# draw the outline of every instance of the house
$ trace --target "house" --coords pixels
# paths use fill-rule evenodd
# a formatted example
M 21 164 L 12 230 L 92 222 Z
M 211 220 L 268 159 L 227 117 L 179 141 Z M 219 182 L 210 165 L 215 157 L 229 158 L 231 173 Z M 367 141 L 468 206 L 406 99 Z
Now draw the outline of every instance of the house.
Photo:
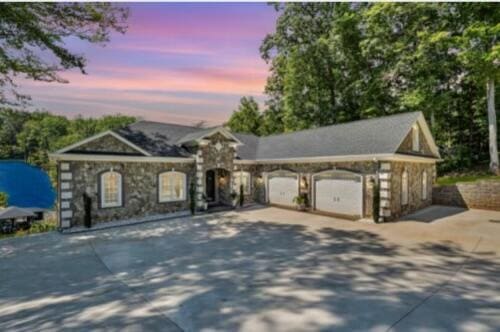
M 372 214 L 374 188 L 379 188 L 381 220 L 393 220 L 401 216 L 430 205 L 432 201 L 432 184 L 435 177 L 435 164 L 441 157 L 422 113 L 413 112 L 263 137 L 232 132 L 222 127 L 203 129 L 175 124 L 141 121 L 119 130 L 104 132 L 52 153 L 51 158 L 57 162 L 58 178 L 58 203 L 61 228 L 83 225 L 85 219 L 84 194 L 88 197 L 87 217 L 91 218 L 93 223 L 172 213 L 189 210 L 190 188 L 195 191 L 196 206 L 201 210 L 205 200 L 210 204 L 230 204 L 231 194 L 243 185 L 245 203 L 255 202 L 293 208 L 293 198 L 304 193 L 309 199 L 311 212 L 330 214 L 352 219 L 369 218 Z

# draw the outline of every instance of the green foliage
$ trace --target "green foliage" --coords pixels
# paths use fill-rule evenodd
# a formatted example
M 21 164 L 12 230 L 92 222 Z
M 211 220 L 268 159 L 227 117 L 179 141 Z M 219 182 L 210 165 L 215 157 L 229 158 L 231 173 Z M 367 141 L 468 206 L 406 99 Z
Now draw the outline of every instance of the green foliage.
M 500 176 L 494 175 L 485 172 L 483 173 L 455 175 L 439 177 L 436 181 L 436 184 L 439 186 L 453 185 L 458 183 L 469 182 L 473 182 L 483 180 L 500 181 Z
M 293 200 L 294 203 L 300 206 L 304 206 L 308 205 L 308 199 L 306 194 L 301 194 L 299 195 L 294 197 Z
M 75 68 L 85 74 L 86 58 L 80 54 L 67 49 L 65 43 L 69 38 L 73 38 L 101 45 L 109 41 L 110 32 L 116 31 L 121 33 L 125 32 L 128 9 L 109 3 L 13 3 L 4 2 L 0 4 L 0 78 L 0 104 L 17 103 L 24 102 L 30 97 L 21 95 L 16 90 L 15 77 L 21 76 L 28 79 L 47 82 L 57 82 L 64 83 L 68 82 L 57 73 L 62 70 L 66 70 Z
M 42 167 L 47 171 L 51 171 L 51 165 L 48 157 L 48 153 L 69 145 L 88 137 L 107 130 L 120 128 L 136 121 L 134 117 L 119 115 L 112 115 L 99 118 L 88 118 L 78 117 L 74 119 L 68 119 L 63 116 L 54 115 L 47 112 L 35 112 L 31 113 L 5 108 L 0 108 L 0 158 L 5 159 L 23 159 L 32 164 Z
M 372 212 L 372 217 L 374 222 L 377 223 L 379 222 L 380 212 L 380 187 L 378 181 L 373 181 L 373 191 Z
M 243 184 L 241 184 L 239 190 L 239 204 L 241 208 L 244 204 L 244 188 Z
M 193 178 L 190 183 L 189 191 L 190 203 L 190 210 L 192 215 L 194 215 L 196 211 L 196 183 L 195 178 Z
M 15 237 L 20 237 L 32 234 L 44 233 L 46 232 L 55 231 L 57 228 L 57 223 L 55 219 L 48 219 L 50 220 L 37 221 L 33 223 L 32 224 L 30 228 L 25 230 L 18 230 L 18 231 L 14 233 L 6 234 L 0 233 L 0 239 L 4 238 Z
M 8 207 L 8 198 L 9 198 L 7 193 L 3 192 L 0 192 L 0 207 Z
M 227 124 L 233 132 L 254 134 L 259 136 L 259 130 L 261 118 L 261 115 L 259 111 L 259 107 L 257 103 L 253 97 L 242 97 L 237 111 L 233 112 Z
M 356 4 L 323 2 L 319 3 L 285 3 L 273 4 L 279 14 L 274 32 L 266 36 L 260 48 L 261 56 L 271 67 L 265 90 L 267 95 L 266 108 L 260 116 L 259 128 L 255 128 L 256 111 L 249 117 L 232 116 L 231 129 L 243 127 L 245 131 L 266 135 L 409 111 L 422 111 L 430 123 L 432 132 L 445 160 L 438 165 L 440 173 L 486 163 L 488 159 L 488 129 L 485 82 L 499 79 L 500 49 L 498 45 L 500 6 L 492 3 L 388 3 Z M 250 127 L 245 121 L 252 119 Z

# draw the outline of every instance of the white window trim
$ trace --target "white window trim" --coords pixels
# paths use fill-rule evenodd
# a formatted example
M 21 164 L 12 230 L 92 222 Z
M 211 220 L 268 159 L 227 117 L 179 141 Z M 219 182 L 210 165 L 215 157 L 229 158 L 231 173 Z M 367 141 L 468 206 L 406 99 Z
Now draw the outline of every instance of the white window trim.
M 250 195 L 252 191 L 252 177 L 250 172 L 244 171 L 237 171 L 233 173 L 233 190 L 235 190 L 236 184 L 235 180 L 239 177 L 240 181 L 240 185 L 241 184 L 243 176 L 243 175 L 247 175 L 249 180 L 248 179 L 249 184 L 245 191 L 244 192 L 245 195 Z M 236 188 L 236 192 L 239 196 L 239 188 Z
M 100 199 L 101 207 L 104 208 L 121 207 L 123 202 L 123 193 L 122 195 L 123 181 L 122 174 L 118 172 L 112 170 L 108 171 L 107 171 L 100 174 Z M 108 174 L 110 173 L 116 173 L 118 176 L 118 202 L 112 203 L 106 203 L 104 197 L 105 199 L 105 183 L 103 177 Z
M 187 196 L 186 194 L 187 188 L 187 177 L 185 173 L 176 171 L 166 171 L 168 172 L 163 172 L 158 175 L 158 200 L 160 203 L 185 201 Z M 163 176 L 167 175 L 172 175 L 174 174 L 178 175 L 177 174 L 182 176 L 184 189 L 180 198 L 162 198 L 161 190 L 163 186 Z
M 418 124 L 416 124 L 412 126 L 412 150 L 416 152 L 419 152 L 420 150 L 420 137 L 419 128 Z
M 407 170 L 404 170 L 401 176 L 401 205 L 408 205 L 409 203 L 409 175 Z
M 427 200 L 428 196 L 428 178 L 427 171 L 424 170 L 422 174 L 422 200 Z

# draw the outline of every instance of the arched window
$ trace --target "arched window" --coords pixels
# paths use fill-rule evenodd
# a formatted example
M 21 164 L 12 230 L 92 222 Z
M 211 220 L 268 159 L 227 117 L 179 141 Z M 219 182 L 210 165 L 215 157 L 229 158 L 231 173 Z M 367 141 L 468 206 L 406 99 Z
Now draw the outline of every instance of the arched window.
M 159 174 L 158 189 L 158 194 L 159 202 L 165 202 L 182 201 L 186 200 L 186 174 L 180 172 L 170 171 Z
M 419 128 L 417 124 L 415 124 L 412 128 L 412 150 L 415 151 L 420 151 L 419 132 Z
M 100 177 L 100 197 L 101 207 L 107 208 L 110 207 L 117 207 L 122 206 L 122 175 L 119 173 L 113 170 L 102 173 Z
M 424 170 L 422 174 L 422 199 L 425 200 L 427 199 L 428 192 L 427 185 L 428 181 L 427 180 L 427 171 Z
M 402 179 L 401 198 L 401 204 L 403 205 L 407 205 L 408 203 L 409 192 L 408 191 L 409 187 L 408 180 L 408 171 L 406 170 L 405 169 L 402 175 Z
M 243 183 L 243 190 L 245 195 L 249 195 L 251 192 L 251 176 L 249 172 L 239 171 L 241 172 L 234 172 L 233 175 L 233 189 L 238 195 L 240 191 L 240 187 Z

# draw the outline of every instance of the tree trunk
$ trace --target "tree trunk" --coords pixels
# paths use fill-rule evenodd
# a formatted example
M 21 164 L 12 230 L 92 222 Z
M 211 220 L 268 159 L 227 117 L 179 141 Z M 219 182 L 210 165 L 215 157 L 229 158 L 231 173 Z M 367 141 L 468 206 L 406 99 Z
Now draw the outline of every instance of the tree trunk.
M 494 79 L 490 78 L 487 82 L 487 100 L 488 116 L 489 138 L 490 165 L 490 171 L 495 174 L 499 174 L 499 162 L 497 140 L 497 125 L 495 105 L 495 98 L 494 94 L 495 92 L 495 88 Z

